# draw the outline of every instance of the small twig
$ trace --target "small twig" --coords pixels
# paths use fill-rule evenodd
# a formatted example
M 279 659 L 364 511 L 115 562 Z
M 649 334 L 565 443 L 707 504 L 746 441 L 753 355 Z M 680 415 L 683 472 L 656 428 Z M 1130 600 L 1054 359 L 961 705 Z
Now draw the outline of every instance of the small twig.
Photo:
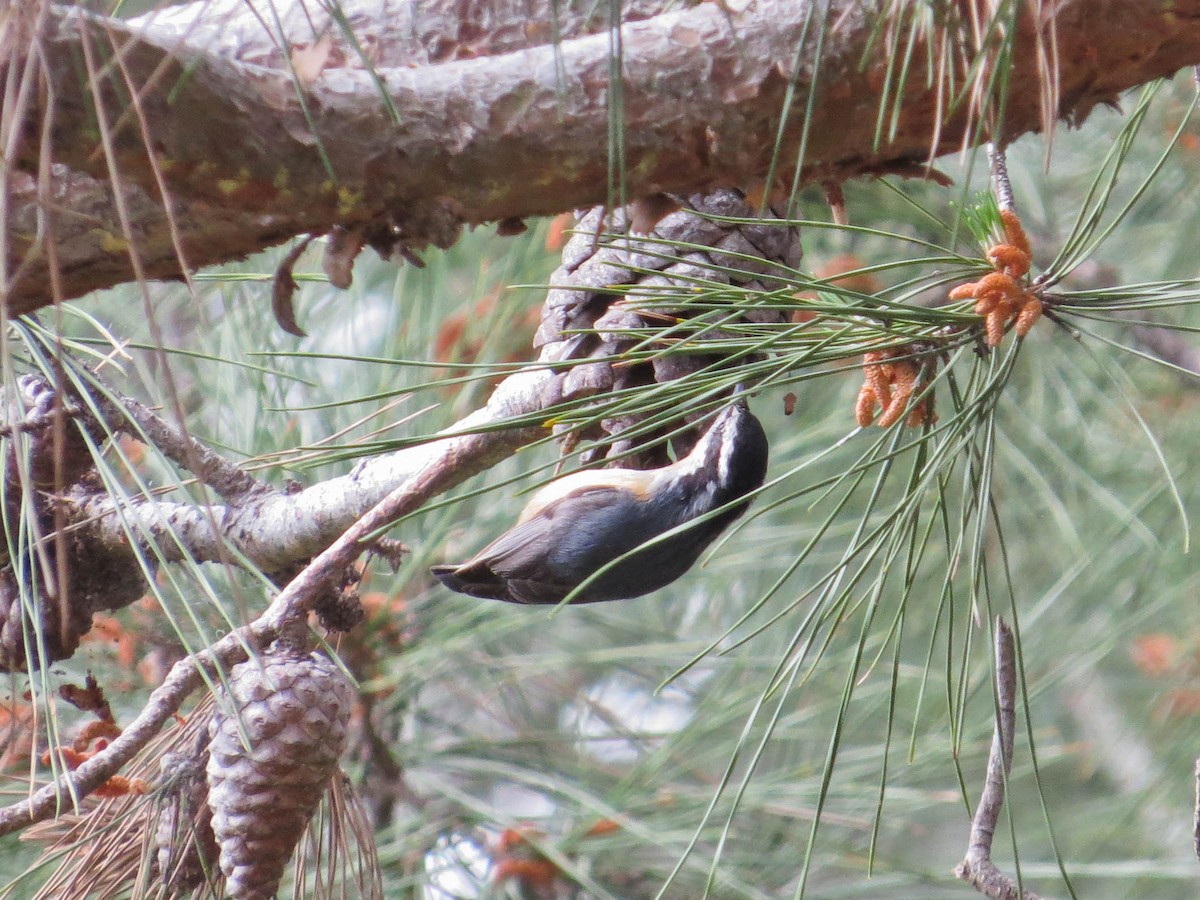
M 1015 210 L 1013 190 L 1008 176 L 1005 152 L 994 143 L 988 143 L 987 151 L 998 204 L 1001 209 Z
M 980 893 L 994 900 L 1040 900 L 1037 894 L 1021 889 L 1018 884 L 998 869 L 991 861 L 991 850 L 996 827 L 1004 804 L 1006 778 L 1011 768 L 1015 725 L 1016 669 L 1013 634 L 1001 616 L 996 616 L 995 665 L 997 700 L 997 716 L 984 787 L 972 824 L 966 857 L 953 871 L 957 877 L 969 883 Z
M 73 406 L 64 404 L 60 409 L 55 409 L 44 413 L 31 411 L 19 421 L 11 424 L 0 425 L 0 437 L 10 438 L 18 434 L 39 432 L 54 426 L 56 420 L 63 418 L 82 418 L 81 410 Z
M 243 498 L 253 491 L 270 491 L 269 487 L 257 481 L 242 468 L 218 454 L 135 399 L 125 396 L 106 384 L 102 391 L 95 392 L 94 399 L 97 409 L 111 431 L 130 431 L 129 424 L 131 420 L 140 430 L 140 435 L 176 464 L 191 472 L 202 482 L 227 501 Z

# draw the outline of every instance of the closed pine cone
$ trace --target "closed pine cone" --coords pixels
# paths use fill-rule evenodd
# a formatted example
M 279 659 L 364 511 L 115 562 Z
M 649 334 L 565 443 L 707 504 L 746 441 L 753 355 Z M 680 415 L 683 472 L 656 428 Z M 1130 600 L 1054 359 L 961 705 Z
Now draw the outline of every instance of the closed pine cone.
M 266 654 L 236 666 L 230 675 L 227 702 L 220 704 L 210 723 L 207 774 L 213 830 L 220 848 L 220 868 L 226 879 L 227 896 L 236 900 L 269 900 L 274 897 L 286 865 L 330 782 L 344 746 L 353 693 L 352 685 L 326 656 L 277 643 Z M 241 731 L 251 745 L 248 751 L 242 742 Z

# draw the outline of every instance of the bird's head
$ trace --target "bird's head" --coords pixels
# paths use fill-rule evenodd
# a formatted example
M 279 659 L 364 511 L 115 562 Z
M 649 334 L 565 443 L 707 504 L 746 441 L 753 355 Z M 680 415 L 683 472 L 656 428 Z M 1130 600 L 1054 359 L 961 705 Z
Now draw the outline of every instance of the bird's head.
M 692 481 L 703 480 L 712 487 L 718 505 L 744 495 L 762 485 L 766 475 L 768 462 L 768 441 L 761 423 L 749 410 L 744 400 L 739 400 L 724 409 L 714 420 L 709 428 L 686 457 L 676 464 L 678 468 L 677 476 Z

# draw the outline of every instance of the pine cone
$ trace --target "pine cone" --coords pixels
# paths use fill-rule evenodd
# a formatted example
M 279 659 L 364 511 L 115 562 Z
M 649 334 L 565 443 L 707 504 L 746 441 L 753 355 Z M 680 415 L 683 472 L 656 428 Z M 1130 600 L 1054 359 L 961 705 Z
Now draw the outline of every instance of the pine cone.
M 562 266 L 553 274 L 534 343 L 542 362 L 576 361 L 561 377 L 561 400 L 578 399 L 656 382 L 665 383 L 711 365 L 714 358 L 698 340 L 693 353 L 664 355 L 650 362 L 612 366 L 612 362 L 640 341 L 640 335 L 662 325 L 662 314 L 689 318 L 697 314 L 690 303 L 697 283 L 720 283 L 761 290 L 779 286 L 773 279 L 799 266 L 802 255 L 798 230 L 768 210 L 764 216 L 737 191 L 721 188 L 677 200 L 678 208 L 654 223 L 649 236 L 635 233 L 631 209 L 599 207 L 577 213 L 575 232 L 562 251 Z M 617 439 L 606 453 L 625 467 L 663 466 L 671 461 L 666 445 L 631 455 L 632 441 Z M 577 436 L 587 439 L 612 438 L 638 422 L 638 418 L 616 417 L 604 420 L 596 430 Z M 651 316 L 618 301 L 627 295 L 656 298 L 660 305 Z M 776 309 L 746 311 L 747 322 L 783 322 L 786 313 Z M 671 442 L 677 455 L 687 454 L 698 435 L 678 437 Z M 596 455 L 591 450 L 581 458 L 587 462 Z M 636 443 L 650 443 L 643 434 Z
M 23 435 L 23 441 L 9 440 L 0 458 L 4 513 L 14 534 L 23 517 L 33 515 L 37 532 L 47 537 L 38 549 L 23 547 L 25 558 L 17 563 L 8 558 L 7 547 L 0 547 L 0 671 L 16 672 L 39 668 L 72 655 L 91 626 L 94 612 L 122 608 L 144 595 L 146 584 L 139 561 L 130 549 L 116 550 L 93 543 L 85 533 L 76 531 L 56 536 L 55 498 L 49 494 L 59 480 L 66 489 L 97 489 L 85 419 L 70 416 L 57 440 L 58 398 L 50 382 L 35 375 L 25 375 L 0 390 L 0 413 L 21 412 L 22 418 L 1 423 Z M 55 573 L 53 594 L 43 572 Z M 104 436 L 93 429 L 92 441 L 103 440 Z M 32 488 L 31 497 L 25 497 L 26 488 Z
M 30 668 L 37 669 L 45 663 L 69 658 L 79 646 L 80 637 L 91 628 L 91 609 L 72 595 L 66 604 L 58 604 L 53 600 L 47 601 L 44 591 L 26 587 L 27 599 L 22 603 L 22 590 L 11 567 L 0 567 L 0 672 L 20 672 Z M 29 606 L 35 607 L 31 612 L 40 618 L 40 644 Z M 33 649 L 33 665 L 29 665 L 26 655 L 27 646 Z
M 10 402 L 23 414 L 20 420 L 3 423 L 25 433 L 27 441 L 24 445 L 11 440 L 4 460 L 5 498 L 20 498 L 25 484 L 18 474 L 17 449 L 23 445 L 27 455 L 26 470 L 34 487 L 41 490 L 53 489 L 56 481 L 56 465 L 64 487 L 74 485 L 94 464 L 82 424 L 61 409 L 55 409 L 58 398 L 53 386 L 41 376 L 28 374 L 18 377 L 14 383 L 3 389 L 4 411 L 8 412 Z M 67 416 L 60 435 L 61 444 L 56 438 L 56 421 L 59 415 Z
M 215 873 L 218 849 L 212 826 L 212 816 L 208 803 L 208 788 L 205 773 L 208 751 L 207 742 L 202 739 L 194 754 L 166 753 L 159 765 L 168 784 L 165 802 L 158 815 L 155 833 L 158 872 L 164 886 L 170 894 L 183 894 L 198 887 Z
M 11 565 L 0 565 L 0 671 L 17 672 L 40 668 L 54 662 L 70 658 L 79 646 L 81 637 L 91 630 L 94 612 L 124 608 L 145 594 L 146 582 L 138 561 L 132 552 L 95 546 L 80 534 L 68 534 L 64 540 L 67 578 L 62 590 L 56 596 L 48 596 L 43 580 L 27 577 L 22 586 Z M 52 539 L 43 549 L 46 566 L 57 575 L 60 545 Z M 31 557 L 27 562 L 27 574 L 41 563 Z
M 226 878 L 227 895 L 234 900 L 268 900 L 273 897 L 290 857 L 335 772 L 344 744 L 354 688 L 329 658 L 278 642 L 259 658 L 235 666 L 229 678 L 228 695 L 210 722 L 207 773 L 212 826 L 220 848 L 220 868 Z M 242 744 L 242 732 L 250 744 L 249 750 Z

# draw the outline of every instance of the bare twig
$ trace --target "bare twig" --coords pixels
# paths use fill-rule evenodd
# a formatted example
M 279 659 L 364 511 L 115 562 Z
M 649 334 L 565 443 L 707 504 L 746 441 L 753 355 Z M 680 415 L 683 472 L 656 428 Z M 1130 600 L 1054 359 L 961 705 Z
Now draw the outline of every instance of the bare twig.
M 1015 723 L 1016 669 L 1013 633 L 1002 618 L 997 615 L 995 641 L 995 668 L 997 699 L 997 716 L 984 787 L 972 824 L 967 852 L 964 860 L 955 868 L 955 876 L 971 884 L 980 893 L 994 900 L 1040 900 L 1036 894 L 1021 889 L 1019 885 L 997 868 L 991 860 L 991 850 L 995 831 L 1004 803 L 1006 778 L 1011 768 Z
M 240 499 L 254 491 L 269 491 L 269 487 L 257 481 L 242 468 L 218 454 L 189 434 L 164 419 L 148 407 L 134 399 L 123 395 L 106 385 L 103 391 L 94 392 L 93 399 L 110 432 L 129 431 L 131 422 L 140 430 L 139 436 L 162 452 L 166 457 L 193 474 L 203 483 L 210 487 L 222 498 L 230 501 Z
M 1014 195 L 1007 170 L 1006 157 L 1004 150 L 994 143 L 988 143 L 987 148 L 987 153 L 992 172 L 992 176 L 995 192 L 999 207 L 1004 210 L 1014 210 Z
M 76 796 L 86 796 L 114 774 L 157 734 L 160 728 L 201 682 L 201 672 L 211 675 L 245 659 L 250 648 L 266 647 L 287 625 L 301 621 L 331 582 L 368 547 L 375 532 L 515 449 L 540 433 L 539 427 L 494 431 L 484 434 L 461 434 L 435 442 L 422 467 L 395 488 L 318 555 L 278 595 L 259 618 L 220 639 L 205 650 L 175 664 L 161 686 L 153 692 L 142 711 L 108 747 L 70 773 L 33 793 L 29 798 L 0 809 L 0 837 L 54 815 L 60 809 L 70 780 Z M 460 425 L 472 423 L 476 428 L 487 419 L 498 421 L 540 408 L 545 403 L 545 389 L 556 376 L 547 369 L 514 373 L 497 388 L 487 406 L 468 417 Z

